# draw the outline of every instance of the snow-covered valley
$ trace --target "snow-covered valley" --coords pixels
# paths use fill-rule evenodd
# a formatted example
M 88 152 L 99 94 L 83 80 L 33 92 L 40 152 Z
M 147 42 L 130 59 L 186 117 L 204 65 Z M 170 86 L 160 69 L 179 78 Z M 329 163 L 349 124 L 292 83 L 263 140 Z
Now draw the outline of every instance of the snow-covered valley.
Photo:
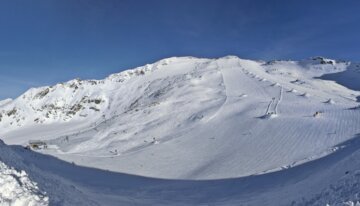
M 360 168 L 359 164 L 360 150 L 359 136 L 360 132 L 360 64 L 317 57 L 300 61 L 260 61 L 244 60 L 232 55 L 217 59 L 209 59 L 189 57 L 175 57 L 112 75 L 103 80 L 75 80 L 47 87 L 33 88 L 14 100 L 0 101 L 0 137 L 8 146 L 2 143 L 0 155 L 0 171 L 24 170 L 38 192 L 31 193 L 38 199 L 39 204 L 63 205 L 251 205 L 355 205 L 360 199 Z M 33 141 L 43 143 L 47 147 L 33 151 L 22 149 Z M 3 192 L 0 184 L 0 203 L 5 202 Z

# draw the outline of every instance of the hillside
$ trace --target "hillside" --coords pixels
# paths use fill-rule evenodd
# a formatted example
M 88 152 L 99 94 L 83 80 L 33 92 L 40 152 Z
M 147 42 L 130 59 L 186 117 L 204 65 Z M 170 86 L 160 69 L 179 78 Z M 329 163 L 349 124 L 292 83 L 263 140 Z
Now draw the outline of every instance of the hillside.
M 110 203 L 133 200 L 142 206 L 147 200 L 157 204 L 185 204 L 217 202 L 221 205 L 249 204 L 289 205 L 293 200 L 295 205 L 318 204 L 356 202 L 357 190 L 348 188 L 357 187 L 358 167 L 353 162 L 359 154 L 357 139 L 360 132 L 360 87 L 360 64 L 318 57 L 299 61 L 261 61 L 245 60 L 231 55 L 218 59 L 205 59 L 190 57 L 174 57 L 112 75 L 103 80 L 82 80 L 78 79 L 48 87 L 33 88 L 17 98 L 0 102 L 0 136 L 7 144 L 26 146 L 30 141 L 39 140 L 47 144 L 47 149 L 36 150 L 39 154 L 29 151 L 32 157 L 27 157 L 20 147 L 12 146 L 15 152 L 41 169 L 32 173 L 27 171 L 27 165 L 14 165 L 5 161 L 6 167 L 14 167 L 39 176 L 44 172 L 48 175 L 68 181 L 70 185 L 81 185 L 79 190 L 85 199 L 96 205 L 108 198 Z M 104 179 L 102 183 L 90 181 L 90 177 L 104 178 L 109 175 L 119 181 Z M 114 189 L 108 194 L 91 195 L 98 192 L 99 188 Z M 86 175 L 79 180 L 73 176 L 80 172 Z M 337 196 L 337 187 L 344 191 L 343 195 Z M 119 200 L 120 191 L 126 191 Z M 142 189 L 134 187 L 142 184 Z M 39 189 L 50 190 L 45 186 Z M 36 182 L 44 181 L 38 177 Z M 67 171 L 65 175 L 58 171 Z M 138 192 L 139 196 L 131 195 Z
M 360 152 L 359 135 L 352 140 L 337 146 L 339 148 L 330 155 L 292 168 L 266 174 L 237 178 L 199 181 L 193 180 L 168 180 L 144 177 L 106 171 L 83 167 L 61 161 L 55 158 L 30 151 L 17 146 L 10 147 L 0 142 L 0 174 L 2 183 L 0 189 L 0 203 L 7 205 L 53 205 L 57 206 L 84 205 L 171 205 L 272 205 L 276 206 L 295 205 L 301 206 L 310 205 L 326 205 L 337 206 L 356 205 L 360 204 L 359 181 L 360 170 L 359 166 Z

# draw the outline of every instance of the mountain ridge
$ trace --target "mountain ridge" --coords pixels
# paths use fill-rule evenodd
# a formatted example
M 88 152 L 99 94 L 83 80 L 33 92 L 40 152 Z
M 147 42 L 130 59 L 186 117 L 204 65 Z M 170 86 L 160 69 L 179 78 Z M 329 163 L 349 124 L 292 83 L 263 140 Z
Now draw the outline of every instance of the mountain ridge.
M 136 77 L 141 75 L 145 75 L 146 72 L 150 72 L 157 69 L 158 66 L 163 66 L 175 61 L 194 59 L 209 61 L 214 61 L 222 59 L 241 59 L 236 56 L 229 55 L 224 57 L 211 59 L 203 58 L 198 58 L 189 56 L 183 57 L 172 57 L 163 59 L 156 62 L 152 64 L 149 64 L 120 72 L 110 75 L 104 79 L 100 80 L 96 80 L 92 79 L 86 80 L 74 79 L 63 83 L 59 83 L 55 85 L 51 86 L 45 86 L 36 88 L 32 88 L 27 91 L 12 101 L 19 101 L 19 99 L 40 100 L 50 93 L 60 89 L 66 89 L 68 90 L 73 89 L 72 93 L 75 93 L 70 96 L 74 96 L 77 92 L 76 90 L 80 87 L 89 86 L 95 86 L 99 85 L 99 87 L 107 81 L 113 82 L 117 82 L 121 83 L 131 78 L 132 77 Z M 64 103 L 60 100 L 55 101 L 57 102 L 44 106 L 46 107 L 41 109 L 47 109 L 51 112 L 52 109 L 59 109 L 56 104 L 63 106 L 63 112 L 67 114 L 63 118 L 64 121 L 72 117 L 65 117 L 70 116 L 76 113 L 81 109 L 82 109 L 82 105 L 73 103 L 75 104 L 64 106 L 63 105 Z M 263 62 L 263 64 L 268 65 L 274 64 L 275 62 L 279 63 L 283 62 L 290 63 L 288 62 L 294 63 L 298 62 L 307 66 L 307 64 L 314 64 L 314 62 L 320 64 L 327 64 L 334 65 L 336 62 L 336 60 L 328 59 L 321 57 L 314 57 L 306 60 L 298 61 L 266 61 L 268 62 L 261 61 L 253 61 L 255 62 Z M 96 112 L 100 109 L 96 107 L 96 104 L 103 103 L 100 96 L 98 100 L 97 98 L 89 99 L 86 94 L 80 98 L 85 98 L 77 101 L 79 103 L 96 103 L 89 107 Z M 5 113 L 10 114 L 10 117 L 14 112 L 14 108 L 2 112 L 2 116 L 7 116 L 3 114 Z M 0 104 L 0 107 L 10 103 L 9 98 L 4 104 Z M 43 122 L 39 118 L 35 118 L 34 121 L 37 122 Z M 17 123 L 24 119 L 22 117 L 16 119 Z M 342 63 L 351 64 L 348 62 L 340 61 Z M 40 108 L 37 108 L 33 110 L 40 110 Z M 44 116 L 52 115 L 48 113 Z M 247 60 L 243 59 L 246 61 L 252 61 L 254 60 Z M 58 94 L 59 96 L 66 94 Z

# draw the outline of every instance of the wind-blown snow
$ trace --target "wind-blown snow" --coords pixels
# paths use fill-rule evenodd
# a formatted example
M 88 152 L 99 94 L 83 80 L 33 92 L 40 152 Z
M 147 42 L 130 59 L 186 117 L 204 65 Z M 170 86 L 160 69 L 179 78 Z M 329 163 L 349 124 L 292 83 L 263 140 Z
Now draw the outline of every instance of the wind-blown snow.
M 173 204 L 181 197 L 186 196 L 190 199 L 180 201 L 178 205 L 213 202 L 206 193 L 214 193 L 213 200 L 221 205 L 236 205 L 243 202 L 253 206 L 264 200 L 266 205 L 288 205 L 292 201 L 301 204 L 324 201 L 335 202 L 357 201 L 355 194 L 348 190 L 349 200 L 338 198 L 332 201 L 321 190 L 332 191 L 330 184 L 343 185 L 340 179 L 346 170 L 333 170 L 328 175 L 324 168 L 330 168 L 342 161 L 353 171 L 360 168 L 348 166 L 348 156 L 357 154 L 357 148 L 349 152 L 340 145 L 357 137 L 360 132 L 359 98 L 360 92 L 336 79 L 332 82 L 327 76 L 345 73 L 358 74 L 356 64 L 318 57 L 301 61 L 276 61 L 268 62 L 247 60 L 230 56 L 217 59 L 200 59 L 191 57 L 171 58 L 113 75 L 103 80 L 74 80 L 49 87 L 34 88 L 12 101 L 0 106 L 0 134 L 6 143 L 26 145 L 29 140 L 42 140 L 49 146 L 40 153 L 54 156 L 77 165 L 113 171 L 115 176 L 121 179 L 127 177 L 115 174 L 121 173 L 166 179 L 162 180 L 132 176 L 126 185 L 136 184 L 144 185 L 142 190 L 123 188 L 119 182 L 114 193 L 109 194 L 115 201 L 118 190 L 130 192 L 120 198 L 125 202 L 132 198 L 139 199 L 139 204 L 148 197 L 153 204 Z M 81 186 L 76 188 L 84 193 L 84 202 L 88 197 L 92 203 L 105 199 L 103 194 L 89 198 L 87 193 L 97 193 L 99 188 L 83 183 L 92 181 L 84 177 L 81 182 L 69 176 L 57 175 L 73 184 Z M 173 199 L 155 192 L 151 188 L 161 191 L 173 191 L 177 196 Z M 53 179 L 53 166 L 43 166 L 39 163 L 39 167 L 48 172 L 49 179 Z M 191 189 L 192 193 L 199 190 L 198 197 L 180 191 Z M 129 198 L 132 192 L 144 192 L 143 196 Z M 355 173 L 346 173 L 350 182 L 357 178 Z M 90 171 L 103 178 L 105 173 Z M 105 181 L 101 187 L 108 188 L 110 183 Z M 315 188 L 306 192 L 307 187 Z M 83 173 L 90 172 L 84 168 Z

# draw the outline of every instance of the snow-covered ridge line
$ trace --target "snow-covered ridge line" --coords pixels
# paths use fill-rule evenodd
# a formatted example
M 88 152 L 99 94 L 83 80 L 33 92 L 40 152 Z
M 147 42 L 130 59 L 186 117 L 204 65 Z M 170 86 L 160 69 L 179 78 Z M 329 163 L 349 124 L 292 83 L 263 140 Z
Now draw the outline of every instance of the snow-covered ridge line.
M 14 100 L 10 98 L 2 100 L 0 102 L 0 107 L 5 106 L 5 105 L 10 103 Z
M 110 105 L 112 91 L 122 89 L 125 82 L 137 77 L 138 78 L 173 63 L 177 64 L 184 61 L 197 59 L 193 57 L 173 57 L 158 61 L 154 63 L 132 69 L 126 70 L 119 73 L 113 74 L 102 80 L 85 80 L 75 79 L 64 83 L 60 83 L 53 86 L 47 86 L 36 88 L 31 88 L 12 102 L 7 100 L 0 106 L 0 122 L 4 120 L 10 124 L 6 127 L 22 126 L 27 124 L 66 121 L 74 120 L 84 118 L 90 115 L 94 115 L 98 118 L 104 116 Z M 81 113 L 79 112 L 84 109 L 88 110 Z

